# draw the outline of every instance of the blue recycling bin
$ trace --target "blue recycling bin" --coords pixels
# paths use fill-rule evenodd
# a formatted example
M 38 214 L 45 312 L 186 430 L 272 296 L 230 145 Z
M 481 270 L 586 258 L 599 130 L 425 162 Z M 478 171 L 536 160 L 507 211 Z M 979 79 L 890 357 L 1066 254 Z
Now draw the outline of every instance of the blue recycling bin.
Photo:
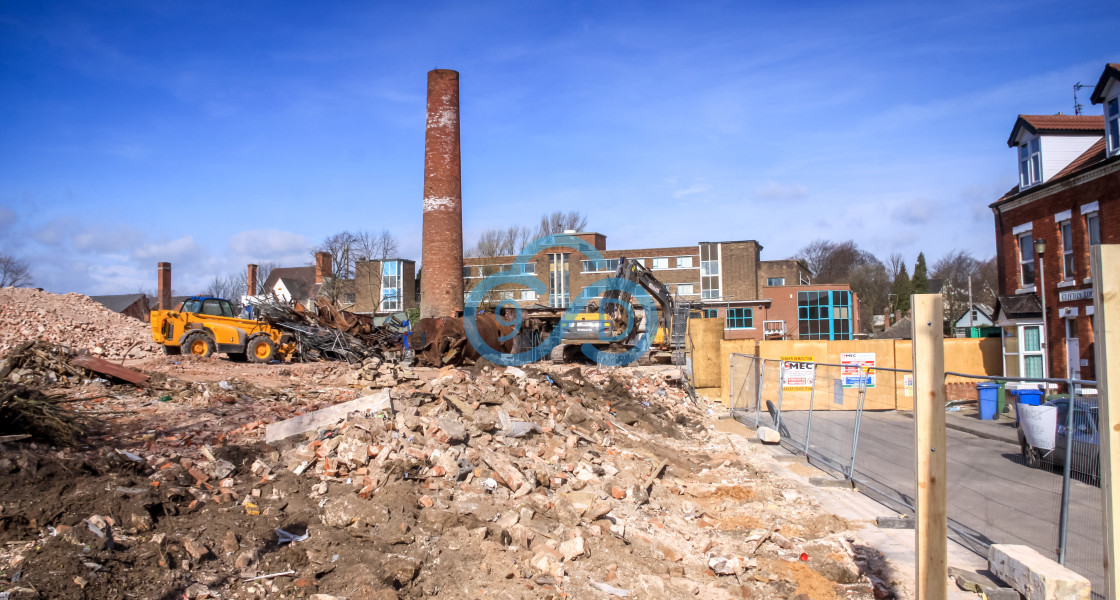
M 1042 391 L 1038 389 L 1019 389 L 1017 390 L 1011 390 L 1011 393 L 1016 396 L 1016 424 L 1018 427 L 1019 421 L 1019 415 L 1018 404 L 1037 406 L 1041 404 L 1042 395 Z
M 981 420 L 992 420 L 996 418 L 996 413 L 998 402 L 998 397 L 999 385 L 994 383 L 978 383 L 977 386 L 979 401 L 979 412 Z

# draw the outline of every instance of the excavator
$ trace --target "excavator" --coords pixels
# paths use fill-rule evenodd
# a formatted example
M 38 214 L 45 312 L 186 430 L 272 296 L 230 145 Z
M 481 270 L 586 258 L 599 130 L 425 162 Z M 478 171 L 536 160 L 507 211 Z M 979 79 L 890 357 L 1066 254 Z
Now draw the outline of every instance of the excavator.
M 644 331 L 648 333 L 651 325 L 656 326 L 648 355 L 639 359 L 639 364 L 658 363 L 683 364 L 689 309 L 688 304 L 676 301 L 667 286 L 661 282 L 638 260 L 621 257 L 615 274 L 616 278 L 634 283 L 651 296 L 658 306 L 658 323 L 639 322 L 628 327 L 629 315 L 639 316 L 625 310 L 623 304 L 631 302 L 632 294 L 619 290 L 607 290 L 603 296 L 604 305 L 602 312 L 594 302 L 589 303 L 586 312 L 577 314 L 571 319 L 561 320 L 557 326 L 564 328 L 561 343 L 552 350 L 550 357 L 555 364 L 574 361 L 584 343 L 604 347 L 609 351 L 624 351 L 633 347 L 635 338 Z M 624 338 L 615 341 L 616 332 L 628 331 Z

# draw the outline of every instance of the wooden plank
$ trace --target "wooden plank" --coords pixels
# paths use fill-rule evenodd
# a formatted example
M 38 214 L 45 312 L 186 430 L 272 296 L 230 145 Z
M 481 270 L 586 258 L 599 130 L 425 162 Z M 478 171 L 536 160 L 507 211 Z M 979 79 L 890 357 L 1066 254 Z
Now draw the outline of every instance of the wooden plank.
M 946 459 L 943 315 L 943 300 L 941 294 L 917 294 L 910 297 L 913 310 L 913 341 L 916 489 L 916 597 L 920 600 L 945 599 L 948 592 L 947 552 Z
M 349 413 L 357 411 L 367 411 L 392 410 L 389 389 L 383 389 L 377 393 L 350 401 L 338 404 L 276 423 L 269 424 L 266 428 L 266 442 L 271 443 L 343 420 Z
M 1091 272 L 1093 288 L 1095 331 L 1094 335 L 1095 357 L 1099 404 L 1100 456 L 1103 531 L 1105 544 L 1106 592 L 1102 595 L 1107 598 L 1120 598 L 1120 571 L 1117 567 L 1120 556 L 1120 524 L 1116 512 L 1120 504 L 1120 461 L 1116 458 L 1120 449 L 1120 393 L 1110 394 L 1110 383 L 1120 384 L 1120 245 L 1097 245 L 1091 248 Z
M 86 354 L 81 354 L 69 360 L 71 364 L 111 377 L 118 379 L 140 386 L 147 384 L 149 376 L 134 370 L 118 365 L 109 362 L 97 357 Z

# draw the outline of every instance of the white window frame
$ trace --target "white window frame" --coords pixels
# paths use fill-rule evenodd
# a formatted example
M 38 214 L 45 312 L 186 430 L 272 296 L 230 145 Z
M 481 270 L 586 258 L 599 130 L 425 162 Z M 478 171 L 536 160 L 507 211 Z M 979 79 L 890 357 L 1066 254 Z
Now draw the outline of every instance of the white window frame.
M 1063 281 L 1069 281 L 1074 279 L 1074 268 L 1075 270 L 1072 228 L 1072 224 L 1068 212 L 1066 212 L 1064 220 L 1058 220 L 1059 235 L 1062 245 L 1062 267 L 1063 265 L 1062 277 Z
M 657 257 L 650 259 L 651 263 L 651 269 L 663 270 L 669 268 L 669 257 Z
M 695 284 L 678 284 L 676 287 L 676 294 L 681 296 L 686 295 L 695 295 Z
M 521 290 L 520 295 L 520 300 L 525 301 L 533 301 L 538 300 L 538 293 L 534 290 Z
M 704 252 L 704 244 L 700 244 L 701 295 L 702 299 L 707 300 L 719 300 L 722 296 L 721 258 L 722 250 L 722 244 L 718 243 L 707 243 L 708 247 L 708 260 L 703 260 Z M 714 282 L 714 286 L 705 290 L 704 283 L 706 277 L 710 282 Z M 711 254 L 715 254 L 714 260 Z
M 676 268 L 693 268 L 693 256 L 681 256 L 676 258 Z
M 768 277 L 766 286 L 771 287 L 778 287 L 785 286 L 785 277 Z M 772 283 L 776 281 L 779 283 Z
M 381 284 L 379 308 L 379 312 L 398 311 L 403 310 L 403 263 L 399 260 L 383 261 L 381 268 Z
M 1105 115 L 1106 123 L 1105 127 L 1107 142 L 1107 155 L 1120 154 L 1120 95 L 1109 100 L 1105 104 Z
M 1019 277 L 1021 284 L 1021 290 L 1026 291 L 1034 291 L 1036 283 L 1034 278 L 1035 270 L 1035 254 L 1033 246 L 1033 231 L 1029 230 L 1017 235 L 1017 242 L 1019 254 Z M 1029 282 L 1025 279 L 1023 269 L 1026 264 L 1030 264 L 1032 277 Z M 1024 249 L 1026 252 L 1026 256 L 1030 256 L 1029 260 L 1024 257 Z
M 1021 144 L 1018 150 L 1019 156 L 1020 188 L 1026 188 L 1042 182 L 1042 166 L 1041 159 L 1040 138 L 1036 137 Z

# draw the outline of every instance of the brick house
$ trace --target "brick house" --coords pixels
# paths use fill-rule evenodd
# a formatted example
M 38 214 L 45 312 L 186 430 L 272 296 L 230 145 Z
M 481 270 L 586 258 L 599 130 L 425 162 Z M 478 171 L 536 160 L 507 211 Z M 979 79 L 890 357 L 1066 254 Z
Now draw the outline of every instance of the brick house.
M 245 296 L 242 302 L 251 303 L 255 300 L 265 301 L 270 296 L 285 302 L 292 301 L 305 308 L 314 307 L 316 298 L 326 298 L 337 308 L 359 314 L 382 316 L 405 311 L 417 306 L 415 261 L 408 259 L 365 260 L 355 262 L 354 279 L 340 279 L 332 276 L 333 259 L 329 252 L 317 252 L 314 266 L 294 267 L 279 267 L 272 269 L 262 286 L 261 296 Z M 249 280 L 255 279 L 255 264 L 249 270 Z
M 565 308 L 584 291 L 592 298 L 601 298 L 605 289 L 599 281 L 613 276 L 622 257 L 640 260 L 679 300 L 691 303 L 694 314 L 702 318 L 716 318 L 725 320 L 724 338 L 729 339 L 849 339 L 859 331 L 858 300 L 846 284 L 809 285 L 811 274 L 805 266 L 794 260 L 764 261 L 760 258 L 762 247 L 756 240 L 703 242 L 691 246 L 607 250 L 605 234 L 593 232 L 568 232 L 596 249 L 602 258 L 592 259 L 571 248 L 548 248 L 540 252 L 521 268 L 527 274 L 534 274 L 548 294 L 542 295 L 523 286 L 504 285 L 491 292 L 484 303 L 493 306 L 503 300 L 514 300 L 524 307 Z M 488 275 L 513 268 L 514 256 L 466 258 L 464 262 L 464 284 L 465 296 Z
M 1120 243 L 1120 64 L 1108 64 L 1090 99 L 1094 105 L 1104 104 L 1104 115 L 1018 115 L 1007 144 L 1017 152 L 1020 183 L 991 205 L 994 215 L 999 275 L 999 295 L 996 324 L 1002 329 L 1004 374 L 1008 376 L 1095 379 L 1092 286 L 1089 261 L 1089 246 L 1101 243 Z

